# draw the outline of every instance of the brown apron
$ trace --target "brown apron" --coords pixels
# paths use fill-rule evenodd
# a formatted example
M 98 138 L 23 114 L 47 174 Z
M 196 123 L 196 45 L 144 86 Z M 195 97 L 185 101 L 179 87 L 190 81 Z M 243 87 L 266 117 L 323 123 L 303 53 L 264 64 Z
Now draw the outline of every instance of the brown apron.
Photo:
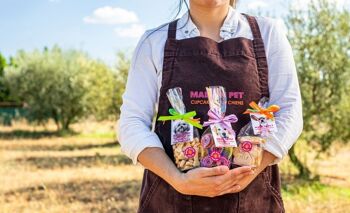
M 219 43 L 211 39 L 200 36 L 176 41 L 176 34 L 177 20 L 169 24 L 168 37 L 165 45 L 162 80 L 157 118 L 162 115 L 168 115 L 168 110 L 171 106 L 166 95 L 168 89 L 181 86 L 185 105 L 187 111 L 195 110 L 200 121 L 208 121 L 207 113 L 209 108 L 205 91 L 205 86 L 222 86 L 226 88 L 228 102 L 226 115 L 234 113 L 239 118 L 238 122 L 232 125 L 237 134 L 242 127 L 249 122 L 249 116 L 241 114 L 249 107 L 248 104 L 252 101 L 257 101 L 263 96 L 269 96 L 268 83 L 268 66 L 263 42 L 259 28 L 255 18 L 245 15 L 251 28 L 254 39 L 236 38 L 225 40 Z M 140 201 L 138 212 L 143 213 L 151 213 L 155 212 L 164 213 L 195 213 L 250 212 L 285 212 L 280 191 L 280 179 L 277 165 L 267 167 L 246 189 L 238 193 L 228 194 L 212 198 L 207 197 L 184 195 L 178 192 L 161 178 L 149 170 L 145 169 L 142 185 Z M 168 156 L 174 160 L 172 147 L 170 143 L 170 122 L 156 122 L 155 131 L 161 141 Z

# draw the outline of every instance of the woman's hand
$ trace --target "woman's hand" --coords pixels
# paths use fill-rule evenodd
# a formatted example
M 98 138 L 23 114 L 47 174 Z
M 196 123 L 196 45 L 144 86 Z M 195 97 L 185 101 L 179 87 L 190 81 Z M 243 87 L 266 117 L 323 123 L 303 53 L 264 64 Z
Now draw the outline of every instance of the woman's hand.
M 232 190 L 228 190 L 227 193 L 237 193 L 243 190 L 261 173 L 257 171 L 254 171 L 254 173 L 250 175 L 248 175 L 242 178 L 238 181 L 236 183 L 233 187 L 232 185 Z
M 163 149 L 150 147 L 152 148 L 147 148 L 140 153 L 138 159 L 142 165 L 156 174 L 172 185 L 175 189 L 181 193 L 189 195 L 195 195 L 213 197 L 229 193 L 239 192 L 248 186 L 251 181 L 267 166 L 276 158 L 273 155 L 266 151 L 264 151 L 262 162 L 260 167 L 256 168 L 255 173 L 251 167 L 241 167 L 229 170 L 226 166 L 220 166 L 212 168 L 197 168 L 184 173 L 179 172 L 175 165 L 166 154 Z
M 264 151 L 262 161 L 259 167 L 253 169 L 255 170 L 254 174 L 245 176 L 238 181 L 235 186 L 232 187 L 232 191 L 227 193 L 236 193 L 241 191 L 245 189 L 261 172 L 276 159 L 276 157 L 270 153 L 266 151 Z M 239 189 L 236 188 L 238 187 Z
M 254 172 L 251 167 L 241 167 L 230 170 L 225 166 L 217 166 L 219 167 L 207 168 L 199 168 L 193 169 L 185 173 L 180 173 L 174 180 L 172 184 L 174 188 L 182 194 L 203 196 L 212 197 L 234 192 L 240 189 L 240 185 L 236 185 L 248 176 L 252 176 Z

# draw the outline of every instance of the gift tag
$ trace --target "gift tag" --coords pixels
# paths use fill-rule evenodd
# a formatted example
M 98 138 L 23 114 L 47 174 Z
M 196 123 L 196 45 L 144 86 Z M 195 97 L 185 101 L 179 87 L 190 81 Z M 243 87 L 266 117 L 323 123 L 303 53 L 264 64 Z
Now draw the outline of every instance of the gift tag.
M 210 125 L 211 130 L 215 144 L 216 147 L 237 147 L 237 144 L 235 138 L 235 132 L 231 129 L 233 128 L 227 128 L 219 123 L 215 123 L 215 124 Z
M 254 134 L 257 135 L 267 135 L 272 132 L 277 132 L 277 129 L 275 121 L 275 118 L 269 119 L 263 114 L 257 113 L 251 113 L 250 116 L 253 128 Z
M 193 141 L 193 126 L 187 123 L 182 120 L 172 120 L 171 125 L 171 144 L 173 145 L 177 143 Z

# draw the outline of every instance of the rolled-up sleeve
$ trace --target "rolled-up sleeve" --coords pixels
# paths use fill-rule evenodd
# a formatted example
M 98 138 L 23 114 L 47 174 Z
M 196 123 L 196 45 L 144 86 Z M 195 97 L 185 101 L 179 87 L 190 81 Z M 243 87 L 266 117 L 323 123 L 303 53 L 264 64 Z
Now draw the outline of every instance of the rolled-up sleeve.
M 272 164 L 278 163 L 282 158 L 288 154 L 288 151 L 293 145 L 301 134 L 303 128 L 302 109 L 302 104 L 300 91 L 296 69 L 292 49 L 288 41 L 286 34 L 286 28 L 282 20 L 269 20 L 272 21 L 267 42 L 268 53 L 267 55 L 269 70 L 269 79 L 270 100 L 269 104 L 275 104 L 280 106 L 280 111 L 275 114 L 276 120 L 276 124 L 278 131 L 272 134 L 269 138 L 266 144 L 265 149 L 277 157 L 276 161 Z
M 152 48 L 148 39 L 148 31 L 141 38 L 134 52 L 132 59 L 125 90 L 122 97 L 123 102 L 120 108 L 121 112 L 118 128 L 117 126 L 118 138 L 122 152 L 132 159 L 133 163 L 137 164 L 138 155 L 147 147 L 156 147 L 163 148 L 162 144 L 156 134 L 152 130 L 152 122 L 155 110 L 155 105 L 158 97 L 157 74 L 155 66 L 152 59 Z

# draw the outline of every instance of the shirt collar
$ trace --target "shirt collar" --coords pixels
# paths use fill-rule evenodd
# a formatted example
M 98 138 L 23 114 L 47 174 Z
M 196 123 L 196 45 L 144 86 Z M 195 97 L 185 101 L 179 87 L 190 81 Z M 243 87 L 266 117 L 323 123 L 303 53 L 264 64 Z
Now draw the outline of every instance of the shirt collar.
M 220 36 L 225 40 L 233 37 L 237 30 L 238 24 L 239 15 L 237 11 L 230 6 L 229 9 L 228 13 L 225 19 L 223 24 L 220 29 Z M 189 38 L 193 37 L 200 36 L 200 34 L 199 30 L 195 24 L 193 22 L 189 16 L 189 11 L 188 11 L 179 19 L 178 24 L 178 30 L 180 30 L 184 38 Z

